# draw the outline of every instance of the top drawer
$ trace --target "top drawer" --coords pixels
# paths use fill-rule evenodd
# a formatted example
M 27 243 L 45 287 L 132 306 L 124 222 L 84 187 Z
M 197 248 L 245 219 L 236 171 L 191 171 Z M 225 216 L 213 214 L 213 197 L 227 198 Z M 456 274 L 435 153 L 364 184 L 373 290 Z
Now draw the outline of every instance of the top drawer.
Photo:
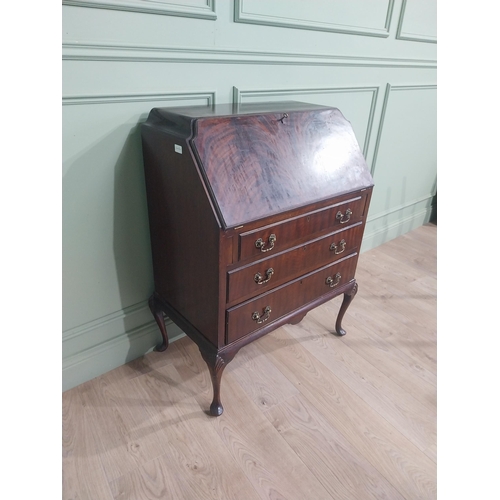
M 288 248 L 300 242 L 310 239 L 315 234 L 353 224 L 363 219 L 366 201 L 366 194 L 356 196 L 349 200 L 287 220 L 240 234 L 239 239 L 239 260 L 244 260 L 253 257 L 269 256 L 277 252 Z

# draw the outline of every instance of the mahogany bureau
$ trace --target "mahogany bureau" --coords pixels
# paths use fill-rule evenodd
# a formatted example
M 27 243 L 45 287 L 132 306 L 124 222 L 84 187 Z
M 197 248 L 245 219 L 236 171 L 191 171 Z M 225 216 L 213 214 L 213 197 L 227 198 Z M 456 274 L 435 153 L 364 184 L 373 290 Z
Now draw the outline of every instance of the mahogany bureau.
M 142 128 L 142 139 L 154 276 L 154 292 L 148 302 L 164 339 L 156 349 L 161 352 L 169 346 L 163 314 L 171 318 L 198 346 L 211 374 L 214 396 L 209 413 L 217 416 L 223 412 L 220 395 L 220 387 L 223 370 L 240 348 L 286 323 L 298 323 L 309 310 L 343 293 L 343 301 L 335 324 L 337 335 L 345 335 L 340 322 L 357 290 L 355 272 L 373 185 L 373 181 L 350 124 L 338 109 L 296 102 L 282 102 L 248 105 L 222 105 L 152 109 Z

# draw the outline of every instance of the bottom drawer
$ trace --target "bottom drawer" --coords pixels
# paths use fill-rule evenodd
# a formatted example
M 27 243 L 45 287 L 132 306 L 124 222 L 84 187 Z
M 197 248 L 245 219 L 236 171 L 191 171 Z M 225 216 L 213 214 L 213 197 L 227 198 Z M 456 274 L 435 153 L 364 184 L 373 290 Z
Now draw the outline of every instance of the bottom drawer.
M 354 253 L 339 261 L 303 276 L 271 291 L 231 308 L 227 310 L 227 343 L 230 343 L 266 325 L 323 295 L 330 293 L 335 289 L 352 280 L 354 276 L 358 254 Z

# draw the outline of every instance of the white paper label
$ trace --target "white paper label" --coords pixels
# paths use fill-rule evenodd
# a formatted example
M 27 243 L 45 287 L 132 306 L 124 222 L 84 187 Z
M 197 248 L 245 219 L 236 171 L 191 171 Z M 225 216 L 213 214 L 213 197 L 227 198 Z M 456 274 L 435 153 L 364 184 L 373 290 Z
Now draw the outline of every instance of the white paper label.
M 177 144 L 175 144 L 174 147 L 175 152 L 181 154 L 182 154 L 182 146 L 181 146 Z

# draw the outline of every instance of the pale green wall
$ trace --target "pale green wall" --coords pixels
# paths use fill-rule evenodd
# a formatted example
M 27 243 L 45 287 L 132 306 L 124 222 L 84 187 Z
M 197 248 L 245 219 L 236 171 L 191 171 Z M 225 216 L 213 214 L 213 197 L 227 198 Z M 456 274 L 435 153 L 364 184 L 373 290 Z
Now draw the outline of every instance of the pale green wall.
M 148 351 L 160 337 L 145 302 L 153 289 L 139 127 L 154 106 L 291 99 L 339 107 L 351 123 L 374 174 L 375 188 L 365 235 L 364 251 L 427 222 L 436 185 L 436 0 L 266 0 L 179 0 L 175 3 L 158 0 L 63 0 L 63 386 L 65 390 L 107 371 Z M 170 328 L 173 338 L 182 334 L 176 327 Z

